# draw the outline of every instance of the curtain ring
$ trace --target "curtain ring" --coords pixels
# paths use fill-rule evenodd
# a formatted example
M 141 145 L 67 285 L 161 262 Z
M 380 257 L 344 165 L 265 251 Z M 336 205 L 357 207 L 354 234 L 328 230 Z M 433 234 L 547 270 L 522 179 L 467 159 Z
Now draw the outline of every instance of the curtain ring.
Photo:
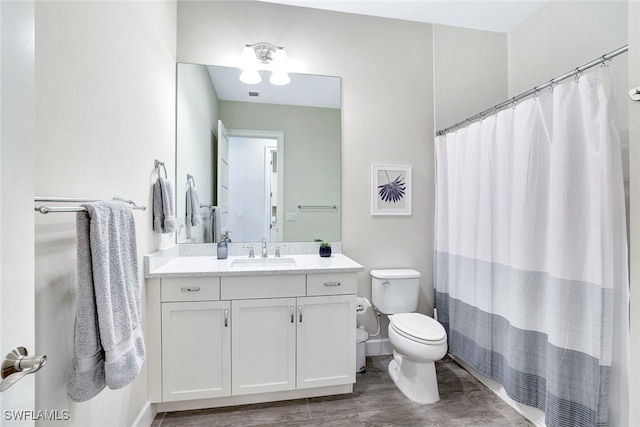
M 583 72 L 583 71 L 580 70 L 580 68 L 576 68 L 575 81 L 578 82 Z

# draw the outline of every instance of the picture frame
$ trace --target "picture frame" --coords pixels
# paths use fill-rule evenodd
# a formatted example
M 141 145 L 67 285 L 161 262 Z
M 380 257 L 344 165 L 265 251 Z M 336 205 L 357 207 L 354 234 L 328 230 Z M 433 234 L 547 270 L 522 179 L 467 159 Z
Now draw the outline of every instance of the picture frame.
M 410 165 L 376 164 L 372 164 L 371 171 L 371 215 L 412 215 L 411 201 L 412 197 L 412 169 Z

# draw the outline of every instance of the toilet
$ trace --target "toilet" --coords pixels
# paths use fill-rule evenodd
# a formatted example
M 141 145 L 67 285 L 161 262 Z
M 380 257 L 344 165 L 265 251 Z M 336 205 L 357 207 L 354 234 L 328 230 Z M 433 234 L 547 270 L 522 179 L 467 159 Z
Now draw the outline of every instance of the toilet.
M 447 351 L 447 336 L 444 327 L 431 317 L 415 312 L 418 304 L 420 273 L 412 269 L 371 270 L 372 282 L 372 304 L 379 313 L 387 315 L 389 319 L 388 335 L 393 348 L 393 358 L 388 367 L 389 374 L 400 391 L 410 400 L 418 404 L 430 404 L 440 401 L 434 361 L 442 359 Z

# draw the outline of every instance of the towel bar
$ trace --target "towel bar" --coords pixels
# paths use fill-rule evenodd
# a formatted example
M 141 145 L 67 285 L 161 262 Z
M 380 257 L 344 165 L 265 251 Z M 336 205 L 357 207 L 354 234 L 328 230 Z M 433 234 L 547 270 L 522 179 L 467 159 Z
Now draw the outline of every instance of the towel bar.
M 334 205 L 303 205 L 299 204 L 296 206 L 300 209 L 337 209 L 337 207 L 334 203 Z
M 54 197 L 35 197 L 34 202 L 45 202 L 68 203 L 83 203 L 100 201 L 100 199 L 70 198 Z M 34 207 L 34 210 L 43 214 L 47 214 L 53 212 L 76 212 L 87 211 L 84 207 L 79 206 L 75 207 L 51 207 L 44 205 Z M 114 195 L 113 200 L 117 200 L 131 204 L 133 209 L 140 210 L 146 210 L 146 206 L 139 206 L 131 200 L 124 199 Z

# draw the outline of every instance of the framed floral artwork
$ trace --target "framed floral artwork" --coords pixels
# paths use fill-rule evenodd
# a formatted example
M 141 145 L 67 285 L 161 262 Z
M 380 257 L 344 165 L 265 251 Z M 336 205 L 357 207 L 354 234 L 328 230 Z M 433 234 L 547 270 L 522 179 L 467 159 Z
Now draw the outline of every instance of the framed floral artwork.
M 372 178 L 371 215 L 411 215 L 411 166 L 407 165 L 372 164 L 371 175 Z

